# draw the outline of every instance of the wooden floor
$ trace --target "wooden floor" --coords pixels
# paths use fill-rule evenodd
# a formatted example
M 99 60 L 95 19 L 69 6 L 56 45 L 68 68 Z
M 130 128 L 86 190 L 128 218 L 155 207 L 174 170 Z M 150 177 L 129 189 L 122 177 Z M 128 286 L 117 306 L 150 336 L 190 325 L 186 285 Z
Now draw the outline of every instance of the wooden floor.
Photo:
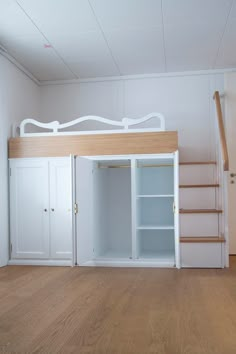
M 101 354 L 215 354 L 236 354 L 236 256 L 231 261 L 231 269 L 216 270 L 196 269 L 163 269 L 85 268 L 10 266 L 0 269 L 0 353 L 41 353 L 52 354 L 56 353 Z

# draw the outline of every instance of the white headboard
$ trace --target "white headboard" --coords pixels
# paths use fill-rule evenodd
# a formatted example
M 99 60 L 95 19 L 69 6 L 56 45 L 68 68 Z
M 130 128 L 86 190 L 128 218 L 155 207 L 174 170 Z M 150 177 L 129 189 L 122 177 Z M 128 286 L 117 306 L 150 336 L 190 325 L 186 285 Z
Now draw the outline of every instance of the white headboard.
M 136 119 L 124 118 L 120 121 L 116 121 L 104 118 L 97 116 L 85 116 L 74 120 L 70 122 L 61 124 L 57 120 L 49 123 L 43 123 L 33 119 L 26 119 L 21 122 L 20 127 L 20 137 L 46 136 L 72 135 L 98 134 L 116 133 L 149 132 L 165 131 L 165 121 L 164 116 L 160 113 L 154 113 L 149 114 L 142 118 Z M 79 131 L 60 131 L 60 130 L 74 126 L 85 121 L 95 121 L 107 124 L 112 126 L 121 127 L 121 129 L 105 130 Z M 130 127 L 141 124 L 150 120 L 155 119 L 159 123 L 159 127 L 147 128 L 140 128 L 130 129 Z M 25 126 L 29 124 L 48 130 L 50 130 L 46 132 L 36 133 L 27 133 L 25 130 Z

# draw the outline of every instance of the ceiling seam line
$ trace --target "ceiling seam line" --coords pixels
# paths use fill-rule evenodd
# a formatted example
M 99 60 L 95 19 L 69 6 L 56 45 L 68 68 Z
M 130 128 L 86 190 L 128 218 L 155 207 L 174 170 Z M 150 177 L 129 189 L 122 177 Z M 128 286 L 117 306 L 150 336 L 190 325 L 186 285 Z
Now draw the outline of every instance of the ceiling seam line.
M 163 8 L 163 0 L 161 0 L 161 11 L 162 17 L 161 15 L 162 21 L 162 34 L 163 46 L 164 58 L 165 72 L 167 72 L 167 67 L 166 52 L 165 37 L 164 21 Z
M 234 2 L 235 1 L 231 0 L 231 4 L 228 15 L 227 16 L 226 22 L 221 36 L 219 42 L 219 44 L 216 55 L 213 66 L 213 69 L 215 69 L 217 62 L 217 60 L 219 56 L 220 51 L 223 41 L 223 40 L 226 30 L 229 20 L 230 15 L 233 7 Z
M 17 0 L 15 0 L 17 4 L 19 7 L 28 18 L 38 31 L 43 37 L 51 46 L 53 50 L 55 53 L 65 66 L 71 73 L 76 79 L 80 79 L 79 78 L 68 65 L 58 52 L 54 47 L 51 42 L 44 34 L 36 24 L 34 21 Z
M 118 65 L 118 64 L 115 59 L 111 49 L 108 43 L 108 41 L 103 30 L 101 25 L 95 13 L 95 11 L 90 1 L 91 0 L 88 0 L 89 5 L 96 21 L 99 28 L 101 32 L 103 38 L 106 44 L 113 61 L 117 69 L 120 76 L 122 75 L 122 74 Z

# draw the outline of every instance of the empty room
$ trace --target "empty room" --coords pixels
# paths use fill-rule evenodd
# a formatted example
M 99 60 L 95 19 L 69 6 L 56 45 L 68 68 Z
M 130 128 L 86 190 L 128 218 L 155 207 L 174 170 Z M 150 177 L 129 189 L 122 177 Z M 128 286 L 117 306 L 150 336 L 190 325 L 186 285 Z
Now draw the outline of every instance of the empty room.
M 236 138 L 236 0 L 0 0 L 0 353 L 151 354 L 236 354 L 236 349 Z

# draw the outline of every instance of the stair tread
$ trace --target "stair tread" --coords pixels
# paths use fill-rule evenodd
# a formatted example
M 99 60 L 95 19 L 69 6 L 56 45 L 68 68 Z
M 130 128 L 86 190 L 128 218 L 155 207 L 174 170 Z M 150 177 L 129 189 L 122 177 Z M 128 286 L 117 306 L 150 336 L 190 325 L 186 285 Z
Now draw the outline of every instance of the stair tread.
M 183 214 L 192 213 L 222 213 L 222 210 L 218 209 L 180 209 L 179 212 Z
M 179 188 L 202 188 L 219 187 L 220 185 L 216 183 L 217 184 L 181 184 L 180 183 Z
M 189 237 L 180 237 L 180 242 L 193 243 L 206 243 L 217 242 L 221 243 L 225 242 L 225 238 L 222 236 L 209 236 L 205 237 L 201 236 L 195 237 L 197 236 L 190 237 L 192 236 L 187 236 Z
M 179 162 L 179 165 L 216 165 L 216 161 L 191 161 L 193 162 L 189 161 L 184 161 L 182 162 L 183 161 Z

